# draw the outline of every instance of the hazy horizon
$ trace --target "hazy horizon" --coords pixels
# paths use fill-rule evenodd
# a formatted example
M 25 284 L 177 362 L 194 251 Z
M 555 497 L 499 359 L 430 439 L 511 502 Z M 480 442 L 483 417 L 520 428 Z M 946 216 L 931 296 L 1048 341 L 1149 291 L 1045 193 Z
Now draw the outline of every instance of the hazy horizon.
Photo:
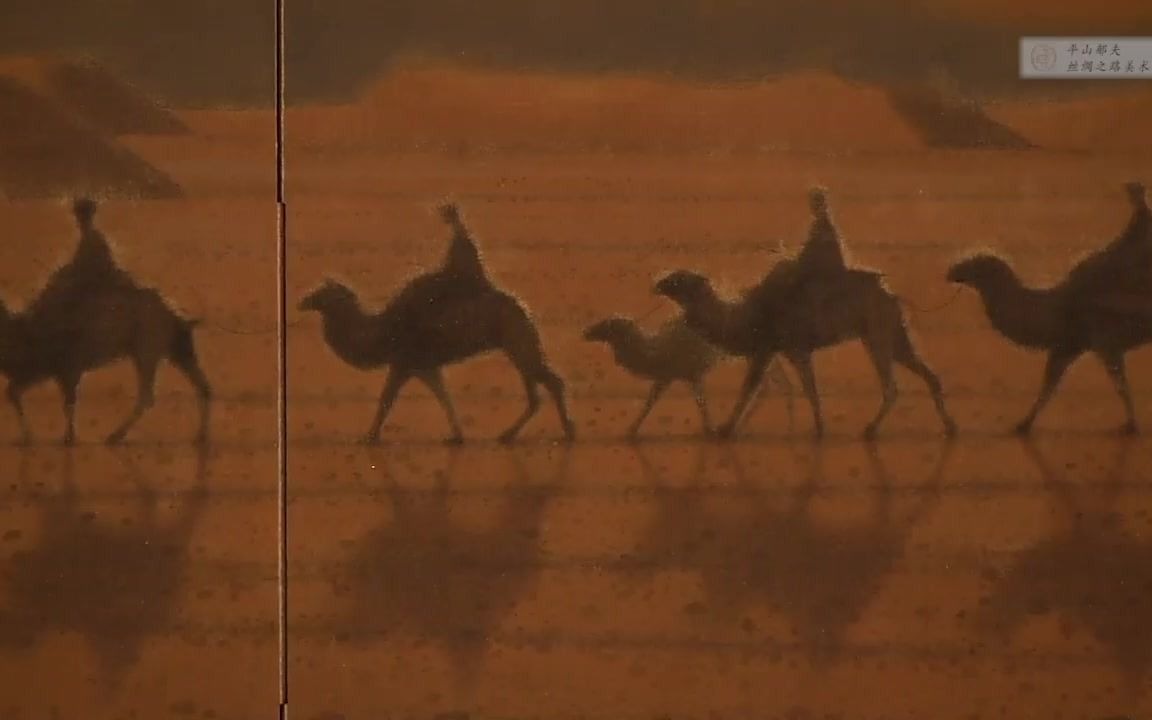
M 989 0 L 978 2 L 845 2 L 833 7 L 796 0 L 763 3 L 746 0 L 637 0 L 633 2 L 494 0 L 478 8 L 458 0 L 289 0 L 286 9 L 286 80 L 290 101 L 328 101 L 352 98 L 391 64 L 416 60 L 449 61 L 468 66 L 565 72 L 653 73 L 701 79 L 760 79 L 798 70 L 829 70 L 849 79 L 879 82 L 948 80 L 964 93 L 980 96 L 1034 92 L 1050 94 L 1086 90 L 1084 83 L 1023 83 L 1016 78 L 1016 46 L 1020 34 L 1152 34 L 1152 6 L 1133 0 L 1090 6 L 1070 2 L 1046 3 L 1029 0 L 1003 9 Z M 0 8 L 0 54 L 81 54 L 98 60 L 172 105 L 265 105 L 273 99 L 274 2 L 209 0 L 193 4 L 164 0 L 122 0 L 97 6 L 72 0 L 12 0 Z

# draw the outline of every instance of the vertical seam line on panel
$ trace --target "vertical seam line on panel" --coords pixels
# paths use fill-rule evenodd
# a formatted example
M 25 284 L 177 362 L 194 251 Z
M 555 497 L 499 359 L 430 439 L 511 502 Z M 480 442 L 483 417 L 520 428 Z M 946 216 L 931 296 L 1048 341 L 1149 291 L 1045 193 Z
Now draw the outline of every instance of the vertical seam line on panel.
M 277 404 L 278 534 L 279 542 L 277 555 L 278 569 L 278 645 L 280 716 L 282 720 L 287 719 L 288 687 L 288 615 L 287 566 L 288 547 L 287 486 L 288 458 L 287 435 L 287 361 L 286 234 L 285 159 L 284 145 L 285 133 L 285 77 L 284 0 L 275 0 L 275 112 L 277 236 L 278 386 Z

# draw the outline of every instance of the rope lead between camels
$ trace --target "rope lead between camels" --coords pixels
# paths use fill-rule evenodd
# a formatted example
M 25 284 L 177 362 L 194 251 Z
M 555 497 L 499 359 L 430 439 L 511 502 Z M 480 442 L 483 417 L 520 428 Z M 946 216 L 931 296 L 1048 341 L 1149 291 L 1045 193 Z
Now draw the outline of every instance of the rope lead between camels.
M 951 295 L 942 303 L 936 306 L 928 307 L 922 307 L 917 305 L 904 296 L 897 296 L 900 302 L 908 307 L 913 311 L 919 314 L 928 314 L 940 311 L 952 305 L 960 295 L 963 289 L 957 286 Z
M 258 329 L 239 329 L 225 325 L 221 323 L 206 319 L 201 319 L 196 322 L 202 327 L 213 328 L 228 334 L 247 336 L 253 336 L 268 335 L 279 332 L 280 328 L 278 324 L 271 327 Z M 305 321 L 303 318 L 292 323 L 288 323 L 284 327 L 285 330 L 292 329 L 303 324 Z

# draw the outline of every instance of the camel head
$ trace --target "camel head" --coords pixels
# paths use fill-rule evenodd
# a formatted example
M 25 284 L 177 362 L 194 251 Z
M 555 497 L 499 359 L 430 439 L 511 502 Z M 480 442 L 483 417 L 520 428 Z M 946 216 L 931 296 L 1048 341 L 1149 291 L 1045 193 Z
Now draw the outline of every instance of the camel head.
M 356 297 L 352 290 L 337 281 L 327 279 L 321 286 L 304 297 L 298 304 L 298 311 L 317 311 L 323 313 L 331 309 L 356 302 Z
M 948 271 L 947 278 L 949 282 L 965 285 L 978 289 L 986 287 L 991 284 L 1013 275 L 1013 271 L 1005 260 L 990 253 L 981 253 L 955 263 Z
M 636 331 L 636 325 L 632 320 L 620 317 L 613 317 L 596 323 L 587 328 L 584 333 L 583 338 L 588 341 L 602 342 L 614 345 Z
M 703 275 L 688 270 L 678 270 L 666 275 L 657 282 L 653 289 L 655 294 L 667 297 L 682 307 L 691 306 L 714 297 L 715 293 L 709 280 Z

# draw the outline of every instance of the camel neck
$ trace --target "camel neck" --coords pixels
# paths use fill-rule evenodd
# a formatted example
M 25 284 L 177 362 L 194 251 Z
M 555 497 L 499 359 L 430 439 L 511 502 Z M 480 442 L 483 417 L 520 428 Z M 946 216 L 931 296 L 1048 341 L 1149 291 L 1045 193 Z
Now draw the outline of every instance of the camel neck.
M 739 304 L 726 301 L 714 293 L 710 293 L 689 307 L 685 308 L 685 316 L 688 324 L 712 344 L 736 353 L 743 344 L 740 339 Z
M 351 365 L 361 368 L 377 367 L 388 362 L 388 353 L 383 341 L 391 335 L 387 328 L 388 320 L 386 316 L 371 316 L 365 313 L 358 302 L 351 300 L 328 309 L 323 314 L 323 331 L 326 342 L 339 357 Z
M 27 367 L 29 362 L 27 323 L 22 316 L 13 314 L 6 308 L 0 315 L 0 372 L 10 376 L 27 374 Z
M 980 291 L 987 315 L 994 327 L 1006 337 L 1021 346 L 1040 349 L 1050 347 L 1060 334 L 1060 302 L 1056 292 L 1050 289 L 1036 289 L 1025 287 L 1014 273 L 1009 272 Z

